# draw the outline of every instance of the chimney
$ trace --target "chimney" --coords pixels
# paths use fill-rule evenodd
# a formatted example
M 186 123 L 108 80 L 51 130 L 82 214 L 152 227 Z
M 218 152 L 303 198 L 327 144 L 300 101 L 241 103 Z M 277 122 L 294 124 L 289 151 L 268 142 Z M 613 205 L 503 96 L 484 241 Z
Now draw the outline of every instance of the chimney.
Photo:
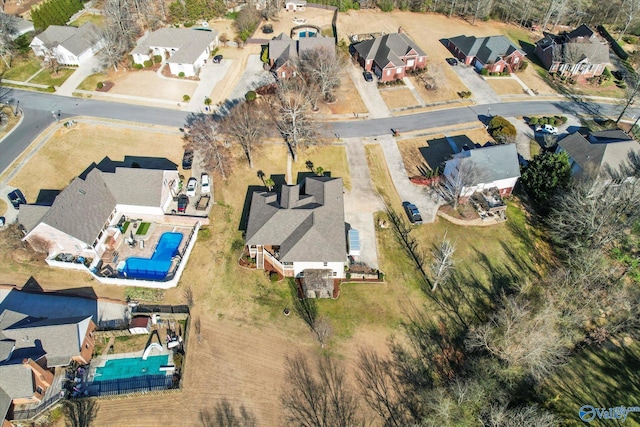
M 280 202 L 280 206 L 285 209 L 290 209 L 294 207 L 296 203 L 299 199 L 299 191 L 300 187 L 297 185 L 286 185 L 281 188 Z
M 404 33 L 404 29 L 401 27 L 398 28 L 398 33 Z

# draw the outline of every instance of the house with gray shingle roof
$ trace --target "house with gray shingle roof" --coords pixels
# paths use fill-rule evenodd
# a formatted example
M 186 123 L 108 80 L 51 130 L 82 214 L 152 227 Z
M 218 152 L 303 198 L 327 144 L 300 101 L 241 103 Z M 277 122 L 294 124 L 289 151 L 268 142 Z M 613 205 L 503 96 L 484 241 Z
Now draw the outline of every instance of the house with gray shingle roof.
M 8 18 L 9 21 L 12 28 L 11 34 L 10 35 L 11 39 L 15 39 L 27 33 L 34 31 L 34 26 L 32 22 L 24 19 L 18 16 L 10 15 L 0 12 L 0 14 Z
M 426 65 L 426 53 L 400 29 L 398 33 L 393 33 L 367 40 L 361 41 L 351 46 L 351 52 L 356 59 L 365 70 L 373 72 L 381 82 L 391 81 L 404 78 L 407 72 L 416 69 L 423 69 Z
M 297 63 L 305 51 L 317 49 L 325 49 L 330 55 L 335 56 L 335 40 L 330 37 L 325 37 L 318 35 L 311 37 L 305 37 L 295 40 L 283 33 L 281 33 L 268 42 L 268 54 L 270 69 L 277 79 L 288 78 L 296 75 L 297 69 Z
M 640 144 L 635 140 L 619 129 L 614 129 L 591 133 L 589 136 L 584 136 L 578 132 L 574 132 L 558 142 L 557 153 L 565 152 L 569 157 L 572 175 L 577 176 L 588 174 L 595 177 L 595 179 L 604 182 L 629 178 L 633 175 L 632 167 L 640 157 Z
M 608 43 L 590 28 L 584 24 L 574 30 L 556 35 L 545 32 L 544 38 L 536 42 L 535 53 L 549 72 L 575 76 L 579 75 L 590 77 L 601 75 L 609 62 L 609 48 Z
M 60 64 L 67 65 L 79 65 L 93 56 L 96 52 L 102 48 L 103 42 L 96 26 L 89 22 L 79 27 L 50 25 L 46 30 L 34 37 L 30 45 L 36 56 L 43 58 L 46 60 L 53 58 Z
M 517 47 L 508 39 L 504 36 L 492 36 L 484 37 L 466 36 L 462 35 L 448 39 L 447 47 L 460 61 L 467 65 L 472 65 L 480 72 L 483 68 L 491 72 L 507 72 L 511 73 L 517 71 L 524 60 L 526 53 Z
M 454 155 L 452 159 L 446 162 L 443 174 L 446 180 L 446 184 L 454 187 L 461 186 L 460 197 L 465 198 L 472 196 L 475 192 L 496 188 L 502 197 L 510 195 L 520 176 L 518 156 L 515 144 L 498 144 L 464 150 Z
M 17 219 L 26 233 L 24 238 L 34 249 L 46 252 L 51 256 L 61 253 L 68 253 L 87 258 L 99 257 L 106 251 L 106 239 L 115 232 L 115 226 L 123 216 L 132 217 L 143 216 L 148 219 L 156 219 L 164 221 L 164 217 L 178 191 L 179 179 L 177 170 L 117 167 L 112 171 L 102 171 L 97 168 L 91 169 L 85 176 L 77 177 L 56 197 L 51 206 L 31 205 L 22 205 Z
M 171 74 L 178 76 L 182 71 L 186 77 L 196 76 L 201 68 L 206 62 L 212 51 L 218 44 L 218 31 L 213 29 L 201 30 L 169 27 L 157 30 L 141 38 L 136 47 L 131 53 L 134 63 L 143 65 L 145 61 L 151 60 L 154 55 L 161 55 L 169 66 Z
M 256 261 L 257 268 L 276 270 L 286 277 L 304 277 L 304 270 L 328 270 L 330 276 L 337 279 L 344 277 L 344 267 L 346 260 L 346 240 L 344 214 L 343 185 L 341 178 L 321 177 L 307 177 L 302 184 L 283 186 L 280 193 L 270 192 L 254 192 L 252 196 L 245 238 L 245 243 L 250 254 Z

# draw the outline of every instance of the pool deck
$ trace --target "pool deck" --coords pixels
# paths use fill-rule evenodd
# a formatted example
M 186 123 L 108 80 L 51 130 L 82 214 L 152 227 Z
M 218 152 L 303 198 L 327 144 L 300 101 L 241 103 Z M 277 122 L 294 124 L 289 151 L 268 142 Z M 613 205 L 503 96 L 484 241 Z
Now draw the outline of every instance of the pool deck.
M 90 364 L 89 372 L 88 377 L 88 381 L 93 381 L 98 367 L 105 367 L 106 362 L 110 360 L 114 360 L 132 358 L 142 358 L 144 351 L 138 351 L 136 352 L 122 353 L 99 356 L 93 359 Z M 148 356 L 159 356 L 166 355 L 173 356 L 173 351 L 166 348 L 166 345 L 163 345 L 163 351 L 160 353 L 154 351 Z M 172 358 L 169 358 L 170 362 L 172 363 Z M 167 371 L 167 375 L 171 374 Z

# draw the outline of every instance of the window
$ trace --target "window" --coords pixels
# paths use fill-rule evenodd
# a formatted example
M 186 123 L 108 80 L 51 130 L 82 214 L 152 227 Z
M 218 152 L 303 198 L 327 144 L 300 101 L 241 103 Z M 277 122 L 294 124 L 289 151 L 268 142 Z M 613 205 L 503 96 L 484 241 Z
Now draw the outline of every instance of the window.
M 387 75 L 390 76 L 391 74 L 391 70 L 387 70 Z
M 397 67 L 396 72 L 396 73 L 400 74 L 398 73 L 402 73 L 402 69 L 403 71 L 402 67 Z
M 337 272 L 335 271 L 334 271 L 332 272 L 332 276 L 335 276 L 333 277 L 337 276 Z
M 414 65 L 414 61 L 415 60 L 411 59 L 407 61 L 407 66 L 412 66 Z
M 326 267 L 328 264 L 327 262 L 324 262 L 323 265 L 324 266 Z

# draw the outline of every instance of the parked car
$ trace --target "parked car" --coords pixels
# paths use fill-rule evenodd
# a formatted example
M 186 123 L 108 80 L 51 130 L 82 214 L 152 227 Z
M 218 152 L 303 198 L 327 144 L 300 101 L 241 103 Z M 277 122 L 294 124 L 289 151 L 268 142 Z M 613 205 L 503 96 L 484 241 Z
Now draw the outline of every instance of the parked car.
M 177 202 L 178 204 L 178 212 L 183 213 L 186 211 L 186 207 L 188 206 L 189 200 L 188 196 L 184 195 L 180 195 Z
M 372 73 L 368 71 L 364 71 L 363 75 L 365 80 L 365 81 L 369 82 L 373 81 L 373 77 Z
M 273 33 L 273 26 L 270 24 L 265 24 L 262 28 L 262 32 L 266 34 L 270 34 Z
M 446 62 L 450 65 L 453 66 L 457 66 L 458 64 L 458 60 L 455 58 L 453 58 L 449 57 L 451 58 L 446 58 Z
M 414 204 L 407 202 L 403 202 L 403 205 L 406 212 L 411 223 L 416 224 L 422 224 L 422 220 L 421 215 L 418 209 Z
M 186 193 L 186 195 L 190 197 L 194 197 L 195 196 L 198 183 L 196 178 L 195 177 L 191 177 L 188 181 Z
M 223 55 L 215 55 L 213 58 L 213 63 L 221 63 L 221 62 L 223 59 Z
M 535 130 L 538 132 L 549 134 L 553 134 L 554 135 L 558 133 L 558 129 L 557 128 L 553 126 L 548 124 L 543 124 L 545 125 L 538 125 Z
M 8 198 L 11 203 L 15 209 L 19 209 L 20 208 L 20 204 L 27 204 L 26 199 L 22 192 L 18 189 L 16 189 L 8 194 Z
M 191 169 L 193 160 L 193 151 L 191 150 L 185 150 L 183 155 L 182 164 L 182 168 L 186 170 L 187 170 Z
M 208 174 L 204 173 L 201 176 L 201 192 L 204 193 L 210 193 L 210 178 Z

